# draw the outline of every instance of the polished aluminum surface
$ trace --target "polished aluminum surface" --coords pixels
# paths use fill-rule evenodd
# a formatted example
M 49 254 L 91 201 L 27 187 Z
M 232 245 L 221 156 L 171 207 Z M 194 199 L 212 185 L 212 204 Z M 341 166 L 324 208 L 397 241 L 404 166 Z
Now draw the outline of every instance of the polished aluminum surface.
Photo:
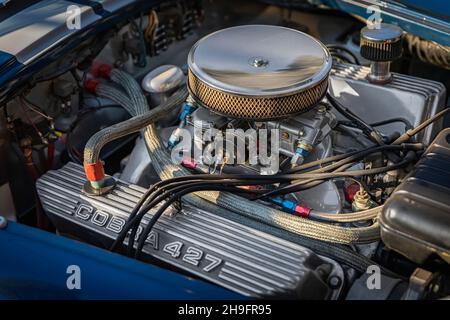
M 429 80 L 396 73 L 392 73 L 392 81 L 384 85 L 371 84 L 368 80 L 370 68 L 351 64 L 337 63 L 333 67 L 330 77 L 330 83 L 329 92 L 334 96 L 350 110 L 367 122 L 371 123 L 399 117 L 407 120 L 415 127 L 425 120 L 442 110 L 445 105 L 446 89 L 442 83 Z M 440 129 L 440 121 L 430 125 L 414 137 L 414 141 L 429 144 Z M 390 123 L 376 128 L 388 136 L 398 132 L 402 133 L 406 130 L 403 123 Z
M 343 280 L 343 270 L 335 261 L 315 255 L 312 251 L 304 247 L 221 217 L 215 214 L 183 205 L 182 211 L 172 216 L 165 214 L 158 220 L 143 249 L 145 254 L 214 283 L 247 296 L 258 297 L 275 297 L 318 298 L 314 289 L 318 289 L 314 270 L 325 263 L 332 267 L 328 279 L 335 276 Z M 36 185 L 43 207 L 60 232 L 71 235 L 88 242 L 108 246 L 121 230 L 131 211 L 147 189 L 118 180 L 115 189 L 105 196 L 87 197 L 81 193 L 81 187 L 86 182 L 82 166 L 70 162 L 61 169 L 49 171 L 40 177 Z M 144 219 L 140 227 L 144 227 L 156 209 L 152 209 Z M 337 298 L 342 285 L 330 291 L 331 297 Z
M 377 84 L 384 84 L 392 80 L 392 75 L 390 71 L 390 62 L 388 61 L 375 61 L 371 63 L 370 69 L 371 69 L 370 73 L 367 78 L 370 82 Z
M 317 40 L 302 32 L 284 27 L 267 25 L 245 25 L 221 30 L 204 37 L 195 44 L 188 55 L 188 65 L 195 77 L 211 87 L 224 92 L 236 95 L 255 97 L 273 97 L 289 95 L 312 87 L 328 76 L 332 61 L 327 48 Z
M 178 66 L 172 65 L 161 65 L 148 73 L 143 79 L 141 84 L 143 89 L 147 92 L 152 93 L 164 93 L 169 92 L 175 89 L 182 83 L 184 79 L 184 75 L 182 71 Z

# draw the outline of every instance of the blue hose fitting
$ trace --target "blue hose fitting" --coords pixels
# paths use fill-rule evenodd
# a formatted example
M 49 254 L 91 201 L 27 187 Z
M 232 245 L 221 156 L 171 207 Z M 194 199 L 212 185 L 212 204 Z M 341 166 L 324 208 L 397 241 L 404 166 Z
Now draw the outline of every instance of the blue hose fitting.
M 274 197 L 270 200 L 274 203 L 278 205 L 290 213 L 294 213 L 297 205 L 298 204 L 293 201 L 284 199 L 280 197 Z
M 184 128 L 184 125 L 185 127 L 187 121 L 187 117 L 193 113 L 196 109 L 196 106 L 191 102 L 187 101 L 182 105 L 182 110 L 179 116 L 180 123 L 179 124 L 178 128 L 174 130 L 169 138 L 167 146 L 168 149 L 171 150 L 177 145 L 180 139 L 179 135 L 180 129 Z
M 196 110 L 196 107 L 190 102 L 185 102 L 182 107 L 182 110 L 179 116 L 179 120 L 184 123 L 186 123 L 187 117 L 191 114 Z

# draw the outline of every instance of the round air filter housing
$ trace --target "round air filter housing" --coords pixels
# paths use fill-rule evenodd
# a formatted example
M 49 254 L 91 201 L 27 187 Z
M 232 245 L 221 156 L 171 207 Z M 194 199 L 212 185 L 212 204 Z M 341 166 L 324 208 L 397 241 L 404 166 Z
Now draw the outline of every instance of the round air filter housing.
M 226 29 L 213 33 L 199 40 L 190 51 L 188 58 L 189 73 L 188 78 L 188 87 L 192 97 L 202 106 L 215 112 L 229 117 L 258 120 L 266 120 L 284 118 L 309 110 L 321 100 L 327 89 L 332 60 L 327 48 L 317 40 L 306 34 L 292 29 L 277 26 L 263 25 L 246 25 Z

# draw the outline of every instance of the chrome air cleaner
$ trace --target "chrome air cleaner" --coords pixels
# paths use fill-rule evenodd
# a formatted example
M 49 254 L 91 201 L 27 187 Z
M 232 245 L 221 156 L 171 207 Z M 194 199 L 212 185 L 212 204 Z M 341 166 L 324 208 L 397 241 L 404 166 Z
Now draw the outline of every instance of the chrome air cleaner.
M 188 86 L 192 96 L 201 106 L 229 117 L 262 120 L 285 118 L 308 110 L 319 102 L 326 92 L 332 61 L 330 54 L 325 46 L 307 34 L 288 28 L 266 25 L 246 25 L 226 29 L 213 33 L 199 40 L 190 51 L 188 58 L 189 73 Z

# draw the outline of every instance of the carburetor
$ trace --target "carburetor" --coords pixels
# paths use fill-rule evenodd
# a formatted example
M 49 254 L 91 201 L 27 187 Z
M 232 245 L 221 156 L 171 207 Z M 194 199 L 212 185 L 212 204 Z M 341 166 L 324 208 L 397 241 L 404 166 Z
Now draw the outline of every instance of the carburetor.
M 189 118 L 181 119 L 180 127 L 196 127 L 190 119 L 200 119 L 208 125 L 223 131 L 223 124 L 233 127 L 245 123 L 251 127 L 279 131 L 279 146 L 277 152 L 292 159 L 292 165 L 301 164 L 312 150 L 326 139 L 335 123 L 335 117 L 320 103 L 328 87 L 328 78 L 331 67 L 331 57 L 326 47 L 315 39 L 299 31 L 276 26 L 249 25 L 225 29 L 211 34 L 197 42 L 191 50 L 188 59 L 188 88 L 191 94 L 190 99 L 195 108 L 190 108 Z M 331 154 L 331 139 L 327 139 L 325 147 L 319 149 L 320 157 Z M 167 144 L 172 147 L 179 141 L 175 130 Z M 275 48 L 288 48 L 292 49 L 282 52 Z
M 317 107 L 308 112 L 284 121 L 268 121 L 267 125 L 269 129 L 280 129 L 280 146 L 279 150 L 281 154 L 292 158 L 291 165 L 300 165 L 310 153 L 314 151 L 315 147 L 324 141 L 324 146 L 320 153 L 323 158 L 331 153 L 331 142 L 329 137 L 329 133 L 336 124 L 336 118 L 334 114 L 328 111 L 325 105 L 321 104 Z

